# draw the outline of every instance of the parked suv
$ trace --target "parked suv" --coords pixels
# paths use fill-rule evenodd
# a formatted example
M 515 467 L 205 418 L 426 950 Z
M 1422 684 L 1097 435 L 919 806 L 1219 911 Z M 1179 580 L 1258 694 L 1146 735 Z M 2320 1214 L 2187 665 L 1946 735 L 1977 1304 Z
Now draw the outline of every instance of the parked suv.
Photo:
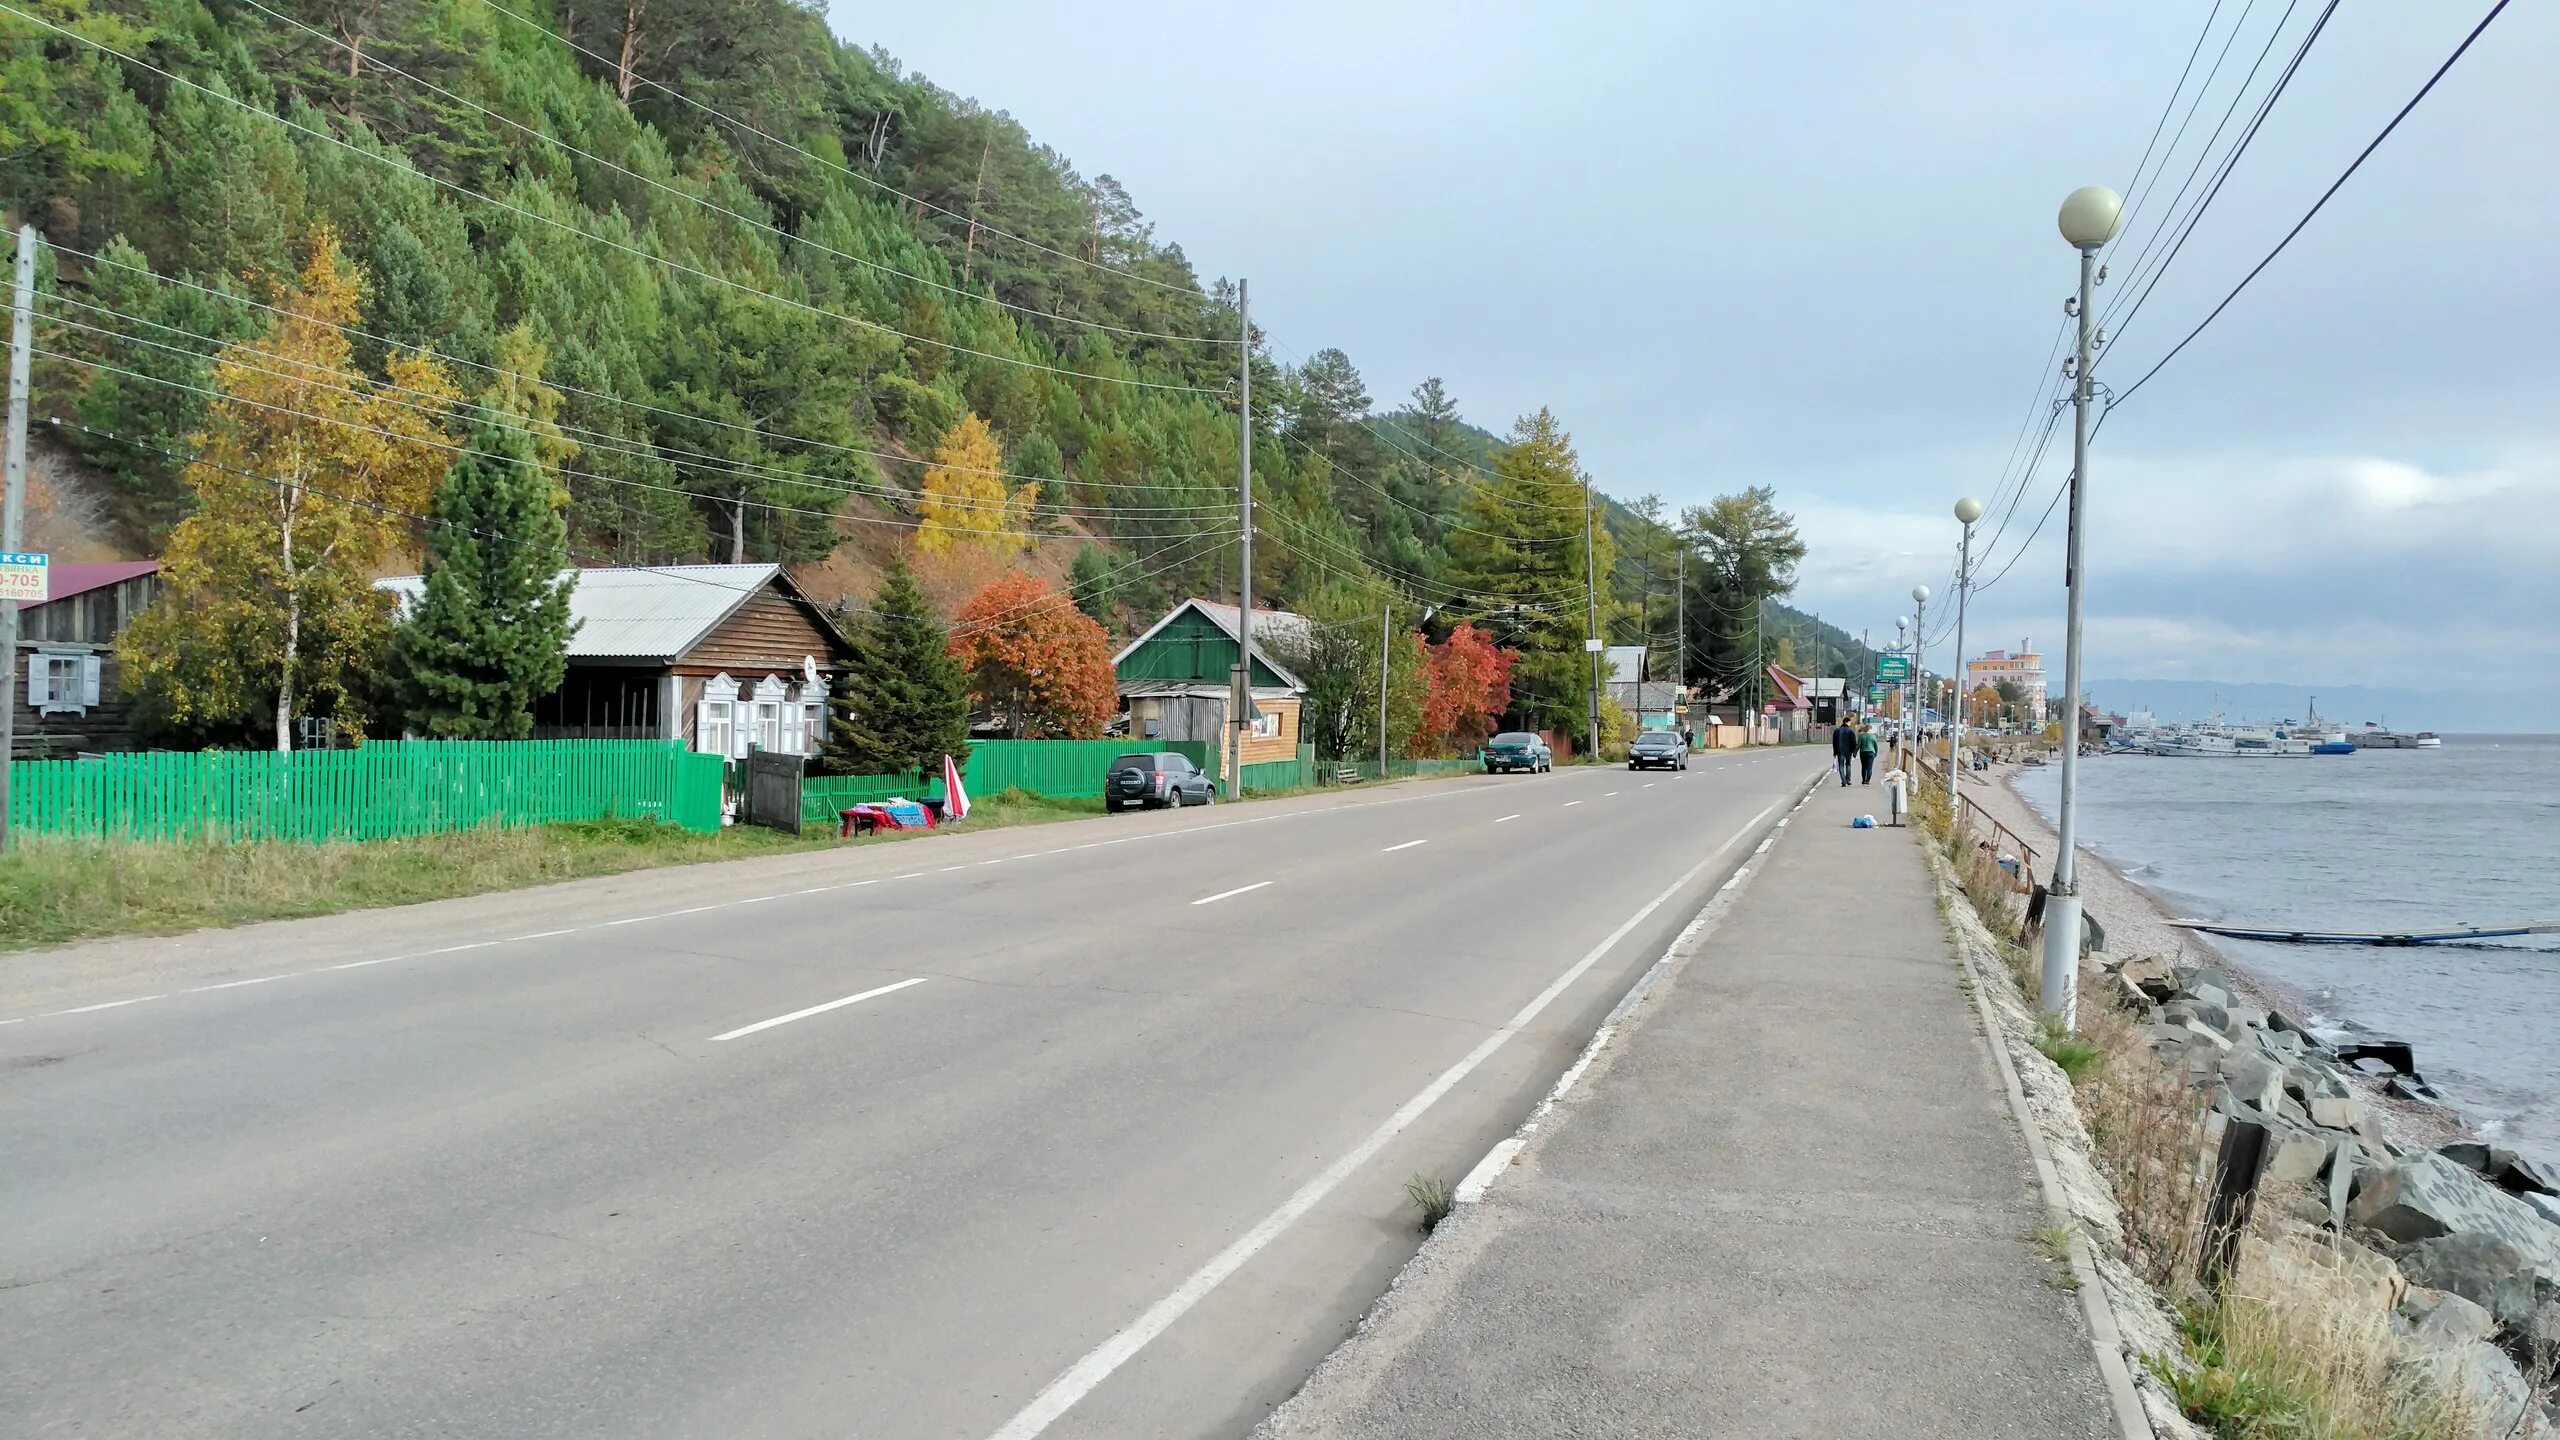
M 1513 770 L 1548 771 L 1552 769 L 1552 750 L 1542 738 L 1531 732 L 1504 732 L 1493 737 L 1483 746 L 1482 757 L 1486 773 L 1506 773 Z
M 1637 734 L 1630 744 L 1627 755 L 1627 769 L 1636 770 L 1658 766 L 1678 770 L 1686 770 L 1687 744 L 1677 732 L 1647 731 Z
M 1210 777 L 1178 752 L 1129 753 L 1113 759 L 1107 773 L 1104 791 L 1106 809 L 1174 807 L 1214 804 L 1216 790 Z

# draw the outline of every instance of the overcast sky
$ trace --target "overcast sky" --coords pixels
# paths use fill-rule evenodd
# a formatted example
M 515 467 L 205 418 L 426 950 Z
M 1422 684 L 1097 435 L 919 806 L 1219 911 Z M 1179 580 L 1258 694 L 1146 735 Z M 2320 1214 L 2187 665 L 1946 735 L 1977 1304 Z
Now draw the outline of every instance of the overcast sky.
M 1435 373 L 1487 429 L 1550 404 L 1606 491 L 1690 502 L 1749 484 L 1771 484 L 1812 545 L 1795 603 L 1887 640 L 1915 582 L 1948 591 L 1960 494 L 1992 499 L 2024 422 L 2041 432 L 2047 356 L 2075 270 L 2053 212 L 2074 185 L 2129 183 L 2211 4 L 2076 5 L 1130 4 L 980 3 L 862 8 L 837 0 L 838 32 L 1017 119 L 1091 175 L 1111 173 L 1207 276 L 1246 274 L 1283 359 L 1339 345 L 1384 403 Z M 2560 189 L 2559 4 L 2516 3 L 2302 235 L 2203 336 L 2110 420 L 2091 460 L 2091 674 L 2513 691 L 2560 710 Z M 2193 326 L 2288 228 L 2476 23 L 2489 0 L 2340 6 L 2229 182 L 2097 375 L 2123 390 Z M 2238 37 L 2110 269 L 2122 281 L 2287 6 L 2275 0 L 2226 0 L 2166 129 L 2174 134 L 2237 17 Z M 1970 649 L 2027 638 L 2060 651 L 2060 511 L 2013 568 L 1975 600 Z M 2068 467 L 2068 418 L 1980 575 L 2006 567 Z M 2216 151 L 2228 145 L 2321 6 L 2301 0 Z

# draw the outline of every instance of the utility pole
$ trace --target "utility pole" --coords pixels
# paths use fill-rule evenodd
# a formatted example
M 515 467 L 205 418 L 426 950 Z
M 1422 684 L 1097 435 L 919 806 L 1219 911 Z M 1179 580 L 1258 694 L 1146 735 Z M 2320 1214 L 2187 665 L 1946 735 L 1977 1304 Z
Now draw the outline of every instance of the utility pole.
M 1674 682 L 1680 701 L 1685 704 L 1687 648 L 1685 618 L 1685 561 L 1687 550 L 1687 542 L 1685 536 L 1679 538 L 1678 548 L 1675 553 L 1676 655 Z
M 1588 631 L 1586 641 L 1591 676 L 1588 700 L 1588 752 L 1594 759 L 1598 759 L 1600 748 L 1600 712 L 1602 645 L 1598 630 L 1596 591 L 1596 554 L 1594 538 L 1593 500 L 1591 476 L 1586 469 L 1582 477 L 1585 491 L 1586 589 L 1588 612 Z
M 1767 669 L 1764 656 L 1762 630 L 1765 611 L 1765 598 L 1754 596 L 1754 643 L 1752 655 L 1752 698 L 1749 724 L 1753 743 L 1758 743 L 1758 730 L 1762 723 Z
M 1924 671 L 1926 613 L 1925 606 L 1930 593 L 1926 586 L 1915 586 L 1911 592 L 1915 607 L 1911 649 L 1910 680 L 1913 703 L 1908 728 L 1915 772 L 1918 758 L 1923 751 L 1924 732 L 1921 724 L 1927 699 Z
M 1250 385 L 1251 335 L 1246 280 L 1237 280 L 1240 346 L 1239 461 L 1240 510 L 1239 657 L 1231 692 L 1226 784 L 1228 800 L 1240 800 L 1243 741 L 1252 711 L 1251 690 L 1253 597 L 1252 584 L 1253 493 L 1252 489 Z
M 2082 530 L 2088 474 L 2089 407 L 2093 394 L 2093 293 L 2097 250 L 2115 235 L 2121 223 L 2121 199 L 2105 187 L 2091 186 L 2074 191 L 2064 202 L 2057 222 L 2065 239 L 2079 251 L 2078 291 L 2070 312 L 2077 318 L 2076 348 L 2071 371 L 2074 414 L 2074 446 L 2066 540 L 2066 631 L 2064 712 L 2057 824 L 2057 846 L 2044 913 L 2039 1002 L 2041 1013 L 2058 1017 L 2066 1031 L 2076 1027 L 2076 981 L 2082 941 L 2081 901 L 2076 888 L 2076 780 L 2082 674 L 2082 625 L 2085 578 L 2082 572 Z
M 1388 707 L 1392 599 L 1382 602 L 1381 629 L 1381 667 L 1380 674 L 1378 754 L 1379 758 L 1379 780 L 1388 779 L 1387 772 L 1389 753 L 1388 730 Z
M 5 504 L 0 506 L 0 550 L 14 555 L 22 545 L 23 499 L 28 463 L 28 426 L 34 273 L 38 236 L 32 224 L 21 226 L 17 234 L 6 416 Z M 0 601 L 0 851 L 9 845 L 10 782 L 14 755 L 15 710 L 19 700 L 19 602 L 13 598 Z

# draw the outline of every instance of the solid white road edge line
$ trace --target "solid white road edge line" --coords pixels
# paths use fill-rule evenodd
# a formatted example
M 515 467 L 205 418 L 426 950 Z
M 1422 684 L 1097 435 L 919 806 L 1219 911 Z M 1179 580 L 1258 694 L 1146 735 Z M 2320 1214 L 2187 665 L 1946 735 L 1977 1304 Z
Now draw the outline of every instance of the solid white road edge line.
M 1200 898 L 1190 902 L 1193 906 L 1203 905 L 1260 889 L 1274 883 L 1271 879 L 1246 885 Z
M 711 1037 L 714 1043 L 739 1038 L 791 1022 L 848 1006 L 873 998 L 924 983 L 927 977 L 918 977 L 886 985 L 745 1026 Z
M 1384 847 L 1380 853 L 1389 853 L 1429 843 L 1427 839 L 1417 839 Z
M 1337 1187 L 1530 1023 L 1628 934 L 1722 859 L 1737 843 L 1784 804 L 1783 797 L 1760 811 L 1705 857 L 1624 920 L 1505 1023 L 1393 1113 L 1359 1143 L 1290 1195 L 1283 1203 L 1124 1328 L 1070 1366 L 996 1432 L 990 1440 L 1026 1440 L 1041 1433 Z

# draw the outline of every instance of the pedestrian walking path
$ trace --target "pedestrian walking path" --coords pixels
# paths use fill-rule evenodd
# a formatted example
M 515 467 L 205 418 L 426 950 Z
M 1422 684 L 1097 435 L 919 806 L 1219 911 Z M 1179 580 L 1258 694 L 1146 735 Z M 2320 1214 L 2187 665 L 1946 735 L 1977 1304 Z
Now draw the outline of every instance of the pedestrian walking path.
M 2096 1437 L 2116 1434 L 2068 1270 L 2036 1238 L 2045 1218 L 2030 1162 L 1959 974 L 1915 831 L 1850 829 L 1856 813 L 1882 813 L 1883 785 L 1839 788 L 1827 772 L 1719 920 L 1608 1045 L 1483 1198 L 1447 1220 L 1367 1323 L 1266 1427 L 1271 1436 Z

